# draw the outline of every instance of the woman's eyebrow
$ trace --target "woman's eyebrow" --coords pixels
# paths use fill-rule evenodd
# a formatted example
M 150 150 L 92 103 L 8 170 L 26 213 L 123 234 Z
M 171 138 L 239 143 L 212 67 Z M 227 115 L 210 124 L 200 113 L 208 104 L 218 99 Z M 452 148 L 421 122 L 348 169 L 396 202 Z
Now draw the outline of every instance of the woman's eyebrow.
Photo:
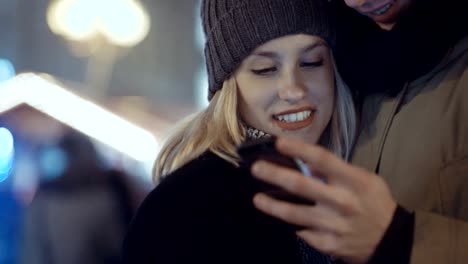
M 270 51 L 257 51 L 250 54 L 253 56 L 267 57 L 268 58 L 276 59 L 280 57 L 280 55 L 274 52 Z M 327 44 L 322 41 L 318 41 L 309 45 L 308 45 L 301 49 L 301 53 L 305 53 L 315 49 L 319 47 L 326 46 L 326 45 Z
M 257 56 L 270 58 L 275 59 L 279 57 L 279 54 L 275 53 L 276 52 L 266 51 L 256 51 L 258 52 L 254 52 L 253 51 L 252 56 Z
M 313 50 L 319 47 L 326 46 L 328 46 L 323 41 L 319 41 L 317 42 L 316 42 L 307 46 L 302 49 L 302 53 L 305 53 Z

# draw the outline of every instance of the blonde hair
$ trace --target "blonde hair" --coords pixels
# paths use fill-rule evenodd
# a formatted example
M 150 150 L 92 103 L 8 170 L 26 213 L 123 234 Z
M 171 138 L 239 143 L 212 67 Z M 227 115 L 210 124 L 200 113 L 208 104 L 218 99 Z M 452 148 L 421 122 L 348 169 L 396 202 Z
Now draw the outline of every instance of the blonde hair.
M 209 150 L 229 162 L 239 166 L 239 157 L 236 152 L 236 146 L 245 140 L 244 129 L 238 111 L 238 92 L 236 80 L 232 77 L 223 83 L 223 87 L 215 94 L 207 108 L 184 119 L 175 129 L 162 148 L 155 163 L 153 174 L 153 179 L 156 183 L 160 178 L 168 174 Z M 333 67 L 335 75 L 335 107 L 329 124 L 319 140 L 319 144 L 329 149 L 337 155 L 348 160 L 356 132 L 356 116 L 351 94 L 338 72 L 333 62 Z
M 327 140 L 321 144 L 329 149 L 338 156 L 346 160 L 349 160 L 356 136 L 357 126 L 357 116 L 350 89 L 345 83 L 338 71 L 333 59 L 332 58 L 335 80 L 335 107 L 329 126 L 322 136 L 322 138 L 327 138 Z
M 226 160 L 235 164 L 238 163 L 239 158 L 236 152 L 236 146 L 245 140 L 243 129 L 239 120 L 237 108 L 238 101 L 237 86 L 234 78 L 230 78 L 223 83 L 223 87 L 214 95 L 207 108 L 201 111 L 191 115 L 184 119 L 175 129 L 161 150 L 157 158 L 153 173 L 153 179 L 156 181 L 161 177 L 171 172 L 199 156 L 206 151 L 209 150 Z

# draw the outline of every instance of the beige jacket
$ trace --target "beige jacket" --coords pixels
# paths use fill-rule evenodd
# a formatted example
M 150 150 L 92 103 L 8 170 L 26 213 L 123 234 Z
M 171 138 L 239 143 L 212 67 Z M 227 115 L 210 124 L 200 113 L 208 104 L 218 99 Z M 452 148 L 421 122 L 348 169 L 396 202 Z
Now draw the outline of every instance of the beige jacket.
M 376 96 L 368 98 L 364 105 L 362 119 L 363 129 L 357 143 L 352 163 L 376 172 L 385 179 L 398 203 L 404 207 L 415 211 L 415 229 L 411 260 L 411 264 L 434 263 L 468 263 L 468 68 L 468 37 L 464 38 L 432 72 L 411 83 L 395 98 Z

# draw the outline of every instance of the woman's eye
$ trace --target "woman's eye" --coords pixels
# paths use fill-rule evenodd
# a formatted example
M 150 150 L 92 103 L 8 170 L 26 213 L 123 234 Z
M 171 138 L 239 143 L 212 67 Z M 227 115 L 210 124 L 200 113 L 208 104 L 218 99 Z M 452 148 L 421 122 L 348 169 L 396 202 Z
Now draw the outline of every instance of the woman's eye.
M 301 67 L 310 68 L 318 67 L 323 65 L 323 60 L 318 60 L 320 61 L 308 62 L 302 62 L 300 65 Z
M 254 69 L 251 70 L 254 74 L 259 75 L 267 75 L 276 71 L 278 69 L 275 67 L 268 67 L 270 68 Z

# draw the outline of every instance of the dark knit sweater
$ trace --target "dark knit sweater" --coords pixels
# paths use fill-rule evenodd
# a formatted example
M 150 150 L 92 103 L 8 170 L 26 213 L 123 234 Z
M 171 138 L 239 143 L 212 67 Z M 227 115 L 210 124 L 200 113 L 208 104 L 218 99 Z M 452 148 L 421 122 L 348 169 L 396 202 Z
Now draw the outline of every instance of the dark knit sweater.
M 123 247 L 123 262 L 135 264 L 140 263 L 301 263 L 296 236 L 293 230 L 287 225 L 263 214 L 254 208 L 252 201 L 256 188 L 256 182 L 246 169 L 238 168 L 218 157 L 209 153 L 189 163 L 166 177 L 149 195 L 140 207 L 127 236 Z
M 133 221 L 124 243 L 122 255 L 124 264 L 169 263 L 286 263 L 291 264 L 308 262 L 316 264 L 329 263 L 329 258 L 316 252 L 305 244 L 299 242 L 292 226 L 261 213 L 252 205 L 252 197 L 260 189 L 259 184 L 244 167 L 238 168 L 212 153 L 207 153 L 187 164 L 166 177 L 147 197 L 140 207 Z M 406 249 L 402 251 L 403 256 L 394 252 L 398 240 L 394 236 L 408 231 L 405 224 L 403 229 L 400 223 L 414 221 L 413 216 L 400 207 L 370 263 L 396 263 L 407 258 Z M 403 248 L 407 248 L 407 243 L 403 243 Z M 411 242 L 411 239 L 404 238 L 405 241 Z

